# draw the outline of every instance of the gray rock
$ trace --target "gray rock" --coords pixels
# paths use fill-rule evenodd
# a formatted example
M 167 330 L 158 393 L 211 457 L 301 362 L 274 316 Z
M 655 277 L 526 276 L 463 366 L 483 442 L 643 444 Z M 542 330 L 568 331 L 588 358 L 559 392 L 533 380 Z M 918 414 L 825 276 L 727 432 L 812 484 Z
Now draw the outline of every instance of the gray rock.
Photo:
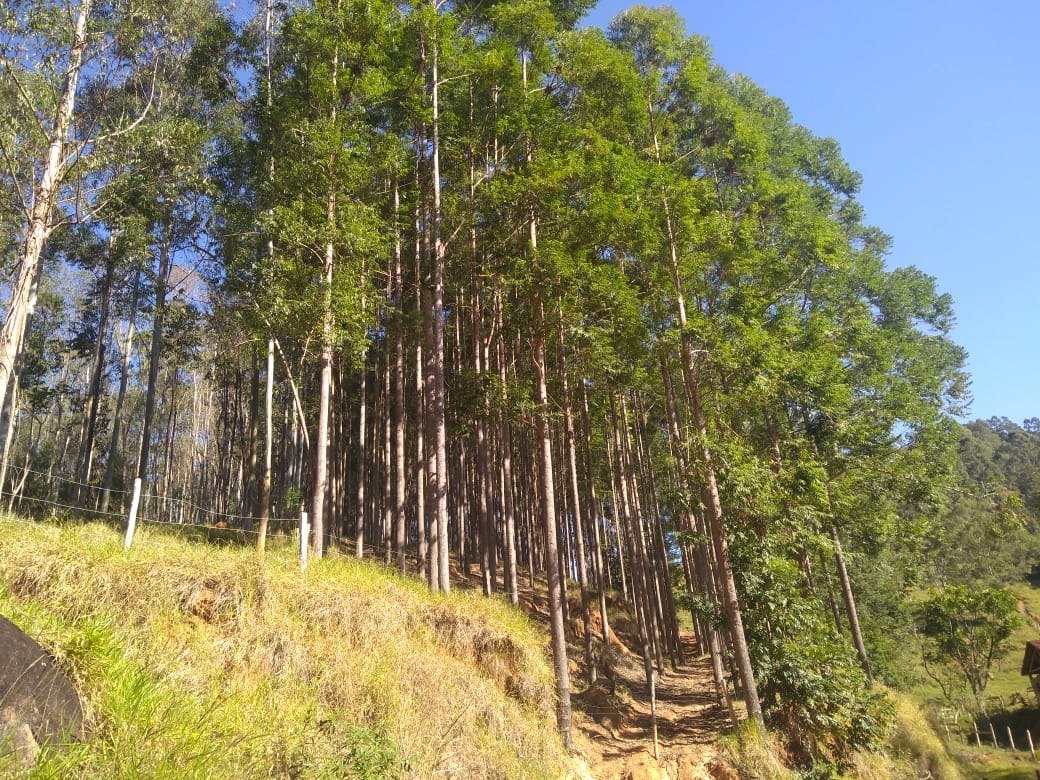
M 76 691 L 45 650 L 10 621 L 0 615 L 0 756 L 14 756 L 15 762 L 25 769 L 32 766 L 42 745 L 54 746 L 84 739 L 85 729 L 82 711 Z

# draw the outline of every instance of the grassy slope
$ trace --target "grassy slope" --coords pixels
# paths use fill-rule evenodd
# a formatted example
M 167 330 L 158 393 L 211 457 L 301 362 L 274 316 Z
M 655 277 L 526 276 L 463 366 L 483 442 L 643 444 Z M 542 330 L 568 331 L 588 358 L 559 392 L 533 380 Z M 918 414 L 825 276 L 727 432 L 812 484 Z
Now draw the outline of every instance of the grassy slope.
M 916 697 L 930 703 L 933 708 L 943 710 L 953 730 L 951 745 L 966 777 L 980 780 L 1034 780 L 1040 764 L 1033 760 L 1023 744 L 1018 745 L 1019 753 L 1005 748 L 995 749 L 987 745 L 978 747 L 971 733 L 970 696 L 964 692 L 965 705 L 959 712 L 946 705 L 940 688 L 919 669 L 918 674 L 919 682 L 914 691 Z M 986 708 L 993 715 L 1000 743 L 1007 744 L 1001 723 L 1011 722 L 1017 734 L 1016 740 L 1022 741 L 1022 728 L 1031 728 L 1035 740 L 1040 736 L 1040 715 L 1028 679 L 1019 673 L 1026 641 L 1040 637 L 1040 632 L 1025 615 L 1013 635 L 1009 654 L 995 664 L 986 691 Z M 1030 612 L 1040 616 L 1040 589 L 1024 583 L 1011 588 Z M 987 719 L 981 716 L 977 721 L 986 741 Z M 1011 714 L 1000 715 L 1001 706 L 1007 707 Z M 967 745 L 964 736 L 960 730 L 968 730 Z M 955 724 L 959 714 L 959 729 Z
M 465 776 L 552 777 L 565 773 L 566 761 L 555 735 L 551 706 L 552 675 L 544 657 L 545 637 L 521 615 L 500 602 L 461 594 L 446 599 L 374 565 L 345 558 L 315 562 L 302 574 L 290 550 L 272 552 L 261 566 L 252 550 L 187 541 L 148 528 L 139 533 L 132 551 L 123 553 L 120 535 L 103 525 L 34 525 L 0 518 L 0 611 L 49 648 L 82 691 L 94 732 L 90 745 L 50 756 L 35 770 L 38 777 L 255 777 L 430 776 L 439 770 L 460 770 Z

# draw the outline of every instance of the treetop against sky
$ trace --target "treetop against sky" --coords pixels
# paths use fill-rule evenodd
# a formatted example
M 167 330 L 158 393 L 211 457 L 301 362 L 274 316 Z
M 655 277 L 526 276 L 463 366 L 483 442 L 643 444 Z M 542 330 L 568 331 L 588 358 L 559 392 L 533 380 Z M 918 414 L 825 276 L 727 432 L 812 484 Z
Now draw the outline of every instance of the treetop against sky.
M 860 196 L 868 219 L 894 238 L 889 266 L 916 265 L 938 279 L 938 288 L 953 295 L 958 322 L 952 337 L 968 350 L 974 400 L 969 417 L 1005 416 L 1018 421 L 1036 415 L 1040 364 L 1040 311 L 1033 300 L 1040 278 L 1035 239 L 1035 182 L 1040 171 L 1040 147 L 1034 142 L 1040 111 L 1036 98 L 1040 59 L 1032 34 L 1040 24 L 1040 6 L 1020 0 L 981 5 L 964 1 L 843 3 L 812 0 L 791 4 L 746 0 L 725 4 L 674 2 L 690 32 L 707 37 L 721 66 L 743 73 L 789 105 L 796 120 L 818 135 L 836 137 L 849 164 L 864 175 Z M 587 16 L 587 22 L 602 27 L 632 2 L 604 0 Z

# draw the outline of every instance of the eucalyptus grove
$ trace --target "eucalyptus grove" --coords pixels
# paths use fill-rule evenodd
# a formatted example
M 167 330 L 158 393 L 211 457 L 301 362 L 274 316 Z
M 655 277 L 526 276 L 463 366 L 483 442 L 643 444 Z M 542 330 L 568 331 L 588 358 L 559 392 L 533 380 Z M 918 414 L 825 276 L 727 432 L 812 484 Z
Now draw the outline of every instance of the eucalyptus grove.
M 649 691 L 667 668 L 685 662 L 678 609 L 691 607 L 698 643 L 712 654 L 716 696 L 731 714 L 739 697 L 759 730 L 779 726 L 810 753 L 847 750 L 880 737 L 883 708 L 870 684 L 870 638 L 859 628 L 856 573 L 844 551 L 911 535 L 950 477 L 951 414 L 964 395 L 963 354 L 949 339 L 951 303 L 916 269 L 886 270 L 884 234 L 866 225 L 855 198 L 859 183 L 835 144 L 795 124 L 785 106 L 743 77 L 726 74 L 673 10 L 637 7 L 620 15 L 606 31 L 575 28 L 588 5 L 560 0 L 394 4 L 340 0 L 260 5 L 247 23 L 201 1 L 76 7 L 86 27 L 62 28 L 59 4 L 37 1 L 6 12 L 4 32 L 3 219 L 10 309 L 0 356 L 0 391 L 18 366 L 35 396 L 11 400 L 2 490 L 26 512 L 36 500 L 71 500 L 100 512 L 124 510 L 121 489 L 140 474 L 181 522 L 227 522 L 248 531 L 287 533 L 303 507 L 311 517 L 314 552 L 372 552 L 444 592 L 467 579 L 518 604 L 522 586 L 546 592 L 562 739 L 572 745 L 567 640 L 582 632 L 584 675 L 591 684 L 611 635 L 608 590 L 629 603 Z M 63 291 L 71 308 L 85 311 L 75 351 L 48 315 L 28 329 L 26 360 L 17 364 L 31 280 L 91 273 L 96 291 L 85 301 L 72 285 Z M 37 87 L 20 41 L 32 35 L 63 64 Z M 43 242 L 59 222 L 78 225 L 40 264 Z M 96 193 L 77 211 L 71 176 L 90 182 Z M 89 83 L 89 117 L 74 108 L 80 71 Z M 135 19 L 158 32 L 135 36 L 126 25 Z M 152 338 L 147 361 L 136 343 L 142 329 Z M 577 607 L 567 599 L 567 580 L 577 582 Z

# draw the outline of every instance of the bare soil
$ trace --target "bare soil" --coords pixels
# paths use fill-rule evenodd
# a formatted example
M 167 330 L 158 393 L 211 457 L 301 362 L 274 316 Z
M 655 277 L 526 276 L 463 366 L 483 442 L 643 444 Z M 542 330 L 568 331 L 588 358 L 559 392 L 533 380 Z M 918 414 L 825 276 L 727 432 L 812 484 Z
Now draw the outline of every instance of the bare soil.
M 609 695 L 609 685 L 602 682 L 572 696 L 576 747 L 588 770 L 588 777 L 640 780 L 644 778 L 668 778 L 672 780 L 717 777 L 726 774 L 716 746 L 719 735 L 730 727 L 728 712 L 716 702 L 709 657 L 700 655 L 692 636 L 684 636 L 684 647 L 687 664 L 674 670 L 668 669 L 657 678 L 658 759 L 654 758 L 650 698 L 641 659 L 627 652 L 616 666 L 617 682 L 615 695 Z M 575 687 L 584 683 L 580 672 L 571 679 Z M 580 646 L 573 646 L 574 655 L 580 657 Z
M 656 678 L 658 749 L 656 759 L 654 753 L 650 697 L 641 656 L 636 654 L 638 639 L 627 631 L 635 626 L 612 626 L 609 639 L 617 653 L 614 665 L 617 680 L 612 693 L 609 682 L 602 679 L 592 686 L 586 686 L 579 601 L 572 595 L 569 601 L 568 650 L 572 696 L 572 721 L 576 755 L 572 780 L 739 780 L 739 775 L 717 749 L 718 738 L 732 726 L 728 711 L 717 703 L 709 656 L 702 654 L 692 634 L 683 634 L 685 664 L 674 669 L 667 666 Z M 533 592 L 525 572 L 519 578 L 520 606 L 530 617 L 548 627 L 545 583 L 536 579 Z M 452 564 L 453 585 L 476 589 L 481 587 L 479 567 L 475 564 L 464 570 Z M 598 640 L 602 638 L 598 610 L 591 610 L 591 627 Z M 500 577 L 496 583 L 499 594 L 505 589 Z

